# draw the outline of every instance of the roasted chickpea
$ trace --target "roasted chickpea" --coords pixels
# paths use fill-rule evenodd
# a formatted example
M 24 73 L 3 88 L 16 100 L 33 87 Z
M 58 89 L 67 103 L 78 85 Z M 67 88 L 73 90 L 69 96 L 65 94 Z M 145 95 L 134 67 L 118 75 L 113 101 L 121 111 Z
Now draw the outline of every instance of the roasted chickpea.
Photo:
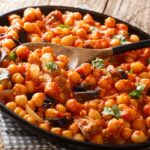
M 58 114 L 58 111 L 56 109 L 50 108 L 48 109 L 46 109 L 45 112 L 45 117 L 48 118 L 56 118 Z
M 81 79 L 80 75 L 75 71 L 69 71 L 68 76 L 69 80 L 74 84 L 76 84 L 80 83 Z
M 138 61 L 136 62 L 131 63 L 131 70 L 135 73 L 140 73 L 145 67 L 143 63 L 142 65 L 142 63 Z
M 74 135 L 73 139 L 76 140 L 81 141 L 85 141 L 84 136 L 82 134 L 78 133 Z
M 61 44 L 67 46 L 72 46 L 73 45 L 75 41 L 75 37 L 72 35 L 66 35 L 68 36 L 64 36 L 61 40 Z
M 56 127 L 52 127 L 50 131 L 55 134 L 60 135 L 61 135 L 62 130 L 60 129 L 62 128 Z
M 110 43 L 111 46 L 117 46 L 121 44 L 121 41 L 119 39 L 115 39 L 115 38 L 111 40 Z
M 14 111 L 17 106 L 15 102 L 8 102 L 6 105 L 6 107 L 13 111 Z
M 50 125 L 47 123 L 42 123 L 38 126 L 42 129 L 48 131 L 50 131 Z
M 69 138 L 72 138 L 73 134 L 72 136 L 72 131 L 68 130 L 64 130 L 63 132 L 62 130 L 62 136 Z
M 137 35 L 131 34 L 129 38 L 130 41 L 132 42 L 136 42 L 140 41 L 140 39 Z
M 101 116 L 99 112 L 98 111 L 91 108 L 89 111 L 88 116 L 89 116 L 94 119 L 96 120 L 97 119 L 101 119 Z
M 42 93 L 35 93 L 32 97 L 31 101 L 32 100 L 33 100 L 36 106 L 39 107 L 43 105 L 44 101 L 44 94 Z
M 49 31 L 45 33 L 44 33 L 42 37 L 44 41 L 48 42 L 52 41 L 51 40 L 54 36 L 53 32 Z
M 11 39 L 6 39 L 2 41 L 2 47 L 3 47 L 7 48 L 11 50 L 12 49 L 16 46 L 15 42 Z
M 29 49 L 25 46 L 22 45 L 22 46 L 17 47 L 16 51 L 16 55 L 20 58 L 22 59 L 26 59 L 27 58 L 29 53 Z
M 105 21 L 105 25 L 110 28 L 115 27 L 116 23 L 115 19 L 111 17 L 108 17 Z
M 135 131 L 134 131 L 131 137 L 131 141 L 134 143 L 141 143 L 146 141 L 147 139 L 147 138 L 143 131 L 137 130 Z
M 28 102 L 28 100 L 26 96 L 24 95 L 18 95 L 16 96 L 15 97 L 15 101 L 18 107 L 19 106 L 24 108 Z
M 15 83 L 21 84 L 24 83 L 24 77 L 19 73 L 14 73 L 11 78 L 11 80 Z

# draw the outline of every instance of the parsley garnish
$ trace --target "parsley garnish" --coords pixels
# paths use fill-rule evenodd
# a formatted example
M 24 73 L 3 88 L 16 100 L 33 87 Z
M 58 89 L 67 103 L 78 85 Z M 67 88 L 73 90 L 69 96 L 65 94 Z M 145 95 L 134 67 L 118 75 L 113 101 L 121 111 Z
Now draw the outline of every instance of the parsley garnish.
M 127 40 L 125 36 L 118 34 L 120 35 L 117 35 L 113 36 L 113 39 L 118 39 L 122 42 L 120 43 L 123 44 L 127 42 Z
M 92 66 L 93 66 L 98 69 L 105 67 L 104 66 L 104 60 L 99 58 L 97 58 L 93 61 L 92 62 Z
M 13 61 L 16 61 L 17 56 L 15 52 L 13 51 L 11 51 L 9 55 L 9 59 Z
M 47 69 L 50 69 L 48 70 L 54 71 L 58 69 L 58 65 L 54 62 L 50 62 L 46 64 Z
M 70 29 L 70 27 L 66 25 L 62 24 L 61 24 L 56 27 L 59 27 L 63 29 Z
M 143 91 L 145 87 L 142 85 L 138 85 L 136 88 L 136 89 L 129 93 L 130 96 L 134 98 L 139 98 L 141 96 L 142 92 Z
M 118 106 L 116 105 L 111 106 L 113 107 L 104 107 L 104 110 L 102 112 L 103 115 L 111 115 L 118 119 L 121 117 L 121 113 Z

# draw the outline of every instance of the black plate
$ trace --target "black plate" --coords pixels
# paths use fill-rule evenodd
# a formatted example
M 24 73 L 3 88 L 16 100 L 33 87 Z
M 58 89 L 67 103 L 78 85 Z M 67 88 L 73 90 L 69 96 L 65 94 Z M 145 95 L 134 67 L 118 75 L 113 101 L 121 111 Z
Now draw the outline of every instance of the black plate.
M 4 104 L 0 103 L 0 110 L 12 119 L 16 121 L 22 126 L 27 129 L 30 133 L 33 133 L 37 135 L 38 136 L 42 136 L 42 137 L 47 139 L 58 147 L 63 147 L 68 149 L 77 150 L 100 150 L 104 150 L 127 149 L 134 149 L 132 150 L 144 148 L 150 146 L 150 141 L 144 143 L 138 144 L 131 144 L 115 145 L 111 145 L 103 144 L 101 145 L 84 142 L 74 141 L 76 140 L 67 139 L 63 137 L 47 132 L 37 127 L 32 125 L 21 118 L 6 108 Z M 71 7 L 57 6 L 33 6 L 35 7 L 39 7 L 45 15 L 46 14 L 50 14 L 48 13 L 56 9 L 57 9 L 63 12 L 68 11 L 78 11 L 83 14 L 84 14 L 88 13 L 92 15 L 96 21 L 100 21 L 102 24 L 104 21 L 108 16 L 103 14 L 92 11 L 76 8 Z M 125 23 L 129 28 L 129 33 L 133 33 L 138 35 L 141 39 L 146 39 L 150 38 L 150 35 L 139 29 L 123 21 L 117 19 L 115 20 L 119 23 Z M 8 15 L 12 14 L 14 13 L 22 16 L 23 14 L 24 9 L 26 9 L 27 8 L 23 8 L 1 15 L 0 18 L 0 25 L 9 25 L 8 22 Z

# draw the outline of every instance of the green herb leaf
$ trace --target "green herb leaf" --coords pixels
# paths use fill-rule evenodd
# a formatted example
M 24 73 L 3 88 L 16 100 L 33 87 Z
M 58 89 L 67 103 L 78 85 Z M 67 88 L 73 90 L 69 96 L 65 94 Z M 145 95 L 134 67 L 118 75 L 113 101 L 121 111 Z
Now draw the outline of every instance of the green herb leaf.
M 113 107 L 104 107 L 104 110 L 102 112 L 103 115 L 111 115 L 118 119 L 121 117 L 121 113 L 118 106 L 116 105 L 111 106 Z
M 150 64 L 150 58 L 148 58 L 148 64 Z
M 9 71 L 8 70 L 4 68 L 0 68 L 0 81 L 5 80 L 3 79 L 8 79 L 9 77 Z
M 61 24 L 56 27 L 59 27 L 63 29 L 70 29 L 70 27 L 66 25 L 62 24 Z
M 9 59 L 13 61 L 16 61 L 17 56 L 15 52 L 13 51 L 12 50 L 9 54 Z
M 91 26 L 89 30 L 92 32 L 93 31 L 97 31 L 99 29 L 95 28 L 97 27 Z
M 99 58 L 97 58 L 93 61 L 92 62 L 92 66 L 93 66 L 98 69 L 105 67 L 104 66 L 104 60 Z
M 133 72 L 132 68 L 131 70 L 128 71 L 129 74 L 132 74 Z
M 130 96 L 134 98 L 139 98 L 141 96 L 142 92 L 143 91 L 145 87 L 142 85 L 138 85 L 135 90 L 129 93 Z
M 122 42 L 120 43 L 123 44 L 127 42 L 127 40 L 125 36 L 119 34 L 114 36 L 113 35 L 113 39 L 118 39 Z
M 58 65 L 54 62 L 50 62 L 46 64 L 47 69 L 50 69 L 48 70 L 54 71 L 58 69 Z
M 2 48 L 0 48 L 1 53 L 0 60 L 0 64 L 2 62 L 7 55 L 6 51 Z

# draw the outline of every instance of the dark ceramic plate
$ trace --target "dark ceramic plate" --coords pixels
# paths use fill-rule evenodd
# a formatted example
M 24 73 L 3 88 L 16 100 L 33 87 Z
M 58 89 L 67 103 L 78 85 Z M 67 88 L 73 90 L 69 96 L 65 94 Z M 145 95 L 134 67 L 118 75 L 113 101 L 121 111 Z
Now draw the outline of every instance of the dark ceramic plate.
M 135 150 L 136 149 L 140 149 L 148 147 L 150 147 L 150 141 L 144 143 L 138 144 L 133 144 L 115 145 L 111 145 L 103 144 L 101 145 L 84 142 L 75 141 L 70 139 L 67 139 L 63 137 L 47 132 L 37 127 L 32 125 L 21 118 L 6 108 L 4 104 L 0 103 L 0 110 L 12 119 L 19 123 L 19 124 L 25 128 L 30 132 L 47 139 L 51 142 L 58 147 L 63 147 L 67 149 L 78 150 L 102 150 L 106 150 L 127 149 L 131 149 Z M 40 8 L 44 14 L 50 14 L 48 13 L 56 9 L 57 9 L 63 12 L 68 11 L 78 11 L 83 14 L 84 14 L 88 13 L 92 15 L 96 21 L 100 21 L 102 24 L 104 21 L 108 16 L 103 14 L 92 11 L 76 8 L 71 7 L 55 6 L 35 6 Z M 135 27 L 127 23 L 120 20 L 116 19 L 118 23 L 125 23 L 129 28 L 129 33 L 133 33 L 138 35 L 142 40 L 150 38 L 150 35 Z M 8 15 L 12 14 L 14 13 L 22 16 L 25 8 L 24 8 L 17 10 L 4 14 L 1 16 L 0 17 L 0 25 L 8 25 Z

